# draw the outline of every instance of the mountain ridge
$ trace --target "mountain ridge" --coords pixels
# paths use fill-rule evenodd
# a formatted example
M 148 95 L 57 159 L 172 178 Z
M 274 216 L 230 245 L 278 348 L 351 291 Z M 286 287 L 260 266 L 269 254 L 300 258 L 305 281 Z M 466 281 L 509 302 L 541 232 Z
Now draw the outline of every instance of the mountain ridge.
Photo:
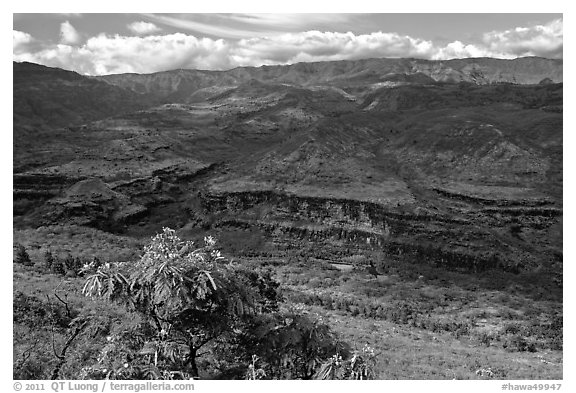
M 35 127 L 47 126 L 51 127 L 66 126 L 72 122 L 77 123 L 96 120 L 112 115 L 117 115 L 126 111 L 132 111 L 152 105 L 151 101 L 129 90 L 87 77 L 76 72 L 27 62 L 19 63 L 13 62 L 13 78 L 14 84 L 13 95 L 14 109 L 13 113 L 15 125 L 21 125 Z M 123 102 L 122 107 L 118 108 L 117 102 Z
M 525 57 L 514 59 L 474 58 L 443 60 L 429 60 L 409 58 L 390 59 L 386 58 L 316 62 L 304 62 L 287 65 L 265 65 L 258 67 L 238 67 L 223 71 L 192 70 L 182 69 L 145 74 L 116 74 L 92 77 L 139 93 L 151 93 L 160 98 L 174 98 L 178 101 L 198 90 L 211 86 L 238 85 L 252 79 L 264 82 L 289 83 L 306 86 L 316 84 L 333 86 L 353 90 L 362 85 L 378 83 L 396 76 L 422 74 L 438 82 L 450 83 L 467 82 L 477 84 L 506 83 L 527 84 L 536 84 L 547 78 L 556 84 L 563 81 L 562 73 L 563 61 L 558 59 L 549 59 L 537 57 Z

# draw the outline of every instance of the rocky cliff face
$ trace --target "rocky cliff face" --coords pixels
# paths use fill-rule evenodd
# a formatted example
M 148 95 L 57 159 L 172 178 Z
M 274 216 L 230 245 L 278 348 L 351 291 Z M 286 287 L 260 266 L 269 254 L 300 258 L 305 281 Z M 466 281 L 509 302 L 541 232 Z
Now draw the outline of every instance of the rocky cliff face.
M 519 244 L 553 225 L 562 212 L 545 199 L 523 200 L 487 200 L 467 198 L 445 193 L 440 195 L 465 201 L 459 204 L 460 211 L 447 214 L 433 210 L 409 207 L 400 209 L 380 204 L 354 200 L 306 197 L 270 191 L 203 194 L 202 205 L 206 211 L 219 217 L 216 226 L 247 228 L 252 226 L 259 227 L 275 239 L 275 243 L 282 243 L 281 238 L 292 238 L 314 243 L 323 259 L 338 258 L 341 252 L 339 245 L 346 244 L 345 248 L 370 250 L 383 249 L 394 255 L 408 254 L 428 263 L 466 271 L 478 271 L 497 267 L 507 270 L 532 269 L 538 266 L 537 248 Z

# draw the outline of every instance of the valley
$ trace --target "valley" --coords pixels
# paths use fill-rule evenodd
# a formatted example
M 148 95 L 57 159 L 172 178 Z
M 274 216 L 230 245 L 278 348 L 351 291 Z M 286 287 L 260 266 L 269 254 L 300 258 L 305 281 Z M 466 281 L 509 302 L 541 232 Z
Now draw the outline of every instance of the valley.
M 370 342 L 382 355 L 378 370 L 380 379 L 474 379 L 479 378 L 562 379 L 563 131 L 562 61 L 537 58 L 506 60 L 481 58 L 433 62 L 413 59 L 381 59 L 238 68 L 227 71 L 177 70 L 145 75 L 125 74 L 90 77 L 28 63 L 14 63 L 14 149 L 13 182 L 14 241 L 24 246 L 37 266 L 26 268 L 15 265 L 15 292 L 42 270 L 38 267 L 46 250 L 62 258 L 69 254 L 88 262 L 95 256 L 105 261 L 131 261 L 138 257 L 142 245 L 165 226 L 176 230 L 181 238 L 198 242 L 210 233 L 225 256 L 253 269 L 267 268 L 281 285 L 285 300 L 336 322 L 335 329 L 347 340 Z M 454 349 L 453 372 L 415 368 L 402 348 L 414 342 L 420 352 L 436 360 L 440 344 Z M 373 279 L 365 269 L 372 263 L 380 273 Z M 492 366 L 491 374 L 476 371 Z M 521 363 L 510 366 L 511 357 Z

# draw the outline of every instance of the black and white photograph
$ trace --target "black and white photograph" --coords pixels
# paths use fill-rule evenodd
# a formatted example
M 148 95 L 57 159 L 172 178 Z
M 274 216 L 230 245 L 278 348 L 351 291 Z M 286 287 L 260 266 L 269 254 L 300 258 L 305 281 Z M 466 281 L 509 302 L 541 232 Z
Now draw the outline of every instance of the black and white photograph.
M 563 13 L 190 13 L 13 13 L 12 158 L 12 379 L 29 391 L 30 381 L 49 381 L 42 390 L 50 391 L 51 381 L 73 381 L 59 391 L 89 390 L 91 381 L 180 381 L 181 390 L 192 391 L 197 380 L 437 380 L 498 381 L 492 391 L 517 390 L 518 381 L 538 381 L 542 390 L 560 390 L 564 378 L 563 155 Z

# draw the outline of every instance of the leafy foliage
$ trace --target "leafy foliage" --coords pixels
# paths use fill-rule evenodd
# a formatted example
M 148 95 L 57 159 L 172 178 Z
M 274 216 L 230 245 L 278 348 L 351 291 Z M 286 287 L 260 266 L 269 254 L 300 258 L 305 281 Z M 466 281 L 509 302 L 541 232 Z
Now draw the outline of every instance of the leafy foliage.
M 377 357 L 373 349 L 366 344 L 360 351 L 356 351 L 349 360 L 343 360 L 342 356 L 338 353 L 334 355 L 324 363 L 318 372 L 314 377 L 315 379 L 326 380 L 342 379 L 353 380 L 368 380 L 377 378 L 375 371 L 376 367 Z
M 97 268 L 93 264 L 87 265 L 83 272 L 88 275 L 83 291 L 87 296 L 98 296 L 124 305 L 142 317 L 142 324 L 137 328 L 111 337 L 109 346 L 103 351 L 99 364 L 108 363 L 106 378 L 182 378 L 199 376 L 197 361 L 199 349 L 217 339 L 221 342 L 228 341 L 241 332 L 247 321 L 261 313 L 275 311 L 280 299 L 276 284 L 271 281 L 270 275 L 261 275 L 254 271 L 226 261 L 215 247 L 215 239 L 206 236 L 204 246 L 196 249 L 192 242 L 182 241 L 170 228 L 164 228 L 163 232 L 155 236 L 136 263 L 107 263 Z M 115 359 L 123 359 L 127 362 L 120 366 Z
M 257 368 L 256 362 L 260 359 L 257 355 L 252 355 L 252 362 L 249 364 L 245 379 L 250 380 L 257 380 L 264 379 L 266 376 L 266 372 L 261 368 Z
M 335 353 L 340 353 L 347 357 L 350 351 L 347 344 L 339 341 L 337 336 L 321 318 L 306 311 L 302 305 L 293 305 L 283 312 L 263 316 L 251 322 L 243 338 L 243 344 L 246 352 L 250 350 L 261 360 L 262 369 L 266 371 L 267 377 L 279 379 L 311 379 L 323 362 Z

